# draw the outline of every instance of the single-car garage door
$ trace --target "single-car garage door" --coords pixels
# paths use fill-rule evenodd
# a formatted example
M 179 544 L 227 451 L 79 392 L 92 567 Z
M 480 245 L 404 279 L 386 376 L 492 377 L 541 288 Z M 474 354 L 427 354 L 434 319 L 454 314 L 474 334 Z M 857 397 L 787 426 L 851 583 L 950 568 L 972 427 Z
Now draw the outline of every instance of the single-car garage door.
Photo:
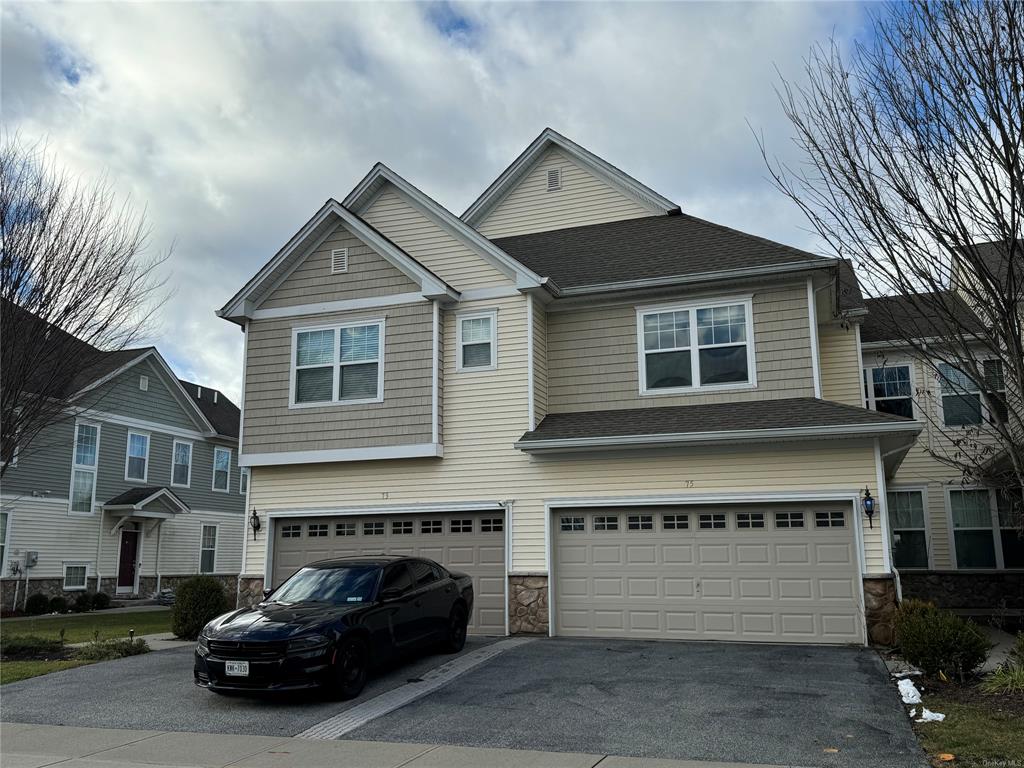
M 800 506 L 556 509 L 552 523 L 555 548 L 555 629 L 559 635 L 823 643 L 860 643 L 864 642 L 856 541 L 849 504 L 820 504 Z
M 274 523 L 273 582 L 275 588 L 305 564 L 319 560 L 356 555 L 379 554 L 420 556 L 433 560 L 453 570 L 465 572 L 473 578 L 475 601 L 468 631 L 478 634 L 505 634 L 505 529 L 502 512 L 348 517 L 281 518 Z

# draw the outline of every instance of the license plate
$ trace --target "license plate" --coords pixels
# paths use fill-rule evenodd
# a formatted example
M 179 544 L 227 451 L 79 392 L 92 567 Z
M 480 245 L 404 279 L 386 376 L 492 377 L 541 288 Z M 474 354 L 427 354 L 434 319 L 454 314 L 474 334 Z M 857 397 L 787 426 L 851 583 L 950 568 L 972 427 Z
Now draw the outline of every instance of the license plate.
M 247 676 L 249 673 L 249 661 L 225 661 L 225 672 L 227 676 Z

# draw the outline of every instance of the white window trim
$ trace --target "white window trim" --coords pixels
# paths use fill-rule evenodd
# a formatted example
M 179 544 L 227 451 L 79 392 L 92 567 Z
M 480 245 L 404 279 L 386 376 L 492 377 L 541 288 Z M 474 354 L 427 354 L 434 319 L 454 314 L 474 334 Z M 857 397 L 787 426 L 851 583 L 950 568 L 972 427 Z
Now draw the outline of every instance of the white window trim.
M 992 414 L 987 402 L 981 393 L 980 386 L 976 392 L 967 392 L 963 394 L 978 395 L 981 413 L 981 422 L 977 424 L 951 425 L 945 422 L 944 396 L 956 396 L 956 392 L 944 395 L 942 386 L 943 376 L 936 370 L 935 380 L 938 417 L 943 428 L 956 430 L 989 425 Z M 978 361 L 983 365 L 987 360 L 995 360 L 999 358 L 985 358 Z M 936 367 L 944 363 L 936 363 Z M 949 364 L 955 369 L 955 365 Z M 1000 390 L 1005 394 L 1006 390 Z
M 9 508 L 0 510 L 2 513 L 7 515 L 6 529 L 3 544 L 3 551 L 0 557 L 0 577 L 7 577 L 10 575 L 7 570 L 8 555 L 11 548 L 11 537 L 12 525 L 14 517 L 14 510 Z
M 124 471 L 124 480 L 127 482 L 137 482 L 148 483 L 148 472 L 150 464 L 151 433 L 134 430 L 128 430 L 126 440 Z M 136 436 L 145 437 L 146 441 L 145 469 L 143 477 L 139 478 L 129 476 L 128 473 L 131 439 L 133 435 Z
M 249 467 L 240 467 L 239 472 L 239 495 L 247 495 L 250 482 L 251 484 L 251 471 Z M 244 490 L 242 486 L 243 485 L 242 480 L 243 476 L 246 480 Z
M 230 493 L 230 484 L 232 449 L 221 446 L 214 446 L 214 450 L 212 467 L 211 490 L 217 493 Z M 228 453 L 228 463 L 226 487 L 223 490 L 216 487 L 217 466 L 216 459 L 218 451 Z
M 322 325 L 293 328 L 289 367 L 289 409 L 316 408 L 357 405 L 384 402 L 384 362 L 385 340 L 385 319 L 377 318 L 330 325 Z M 340 337 L 341 329 L 378 325 L 378 366 L 377 397 L 354 400 L 340 400 L 338 392 L 339 370 L 343 364 L 340 360 Z M 312 403 L 296 403 L 295 396 L 297 375 L 296 356 L 298 334 L 308 332 L 333 330 L 336 338 L 333 347 L 331 400 Z M 371 361 L 359 361 L 350 364 L 361 364 Z M 326 367 L 326 364 L 308 367 Z
M 98 483 L 98 469 L 101 439 L 101 424 L 90 420 L 76 420 L 72 450 L 72 460 L 68 499 L 68 514 L 78 516 L 90 516 L 95 514 L 96 500 L 96 490 Z M 89 471 L 93 473 L 93 483 L 91 504 L 88 512 L 74 511 L 72 507 L 74 498 L 74 478 L 76 470 Z M 96 461 L 94 465 L 81 465 L 76 463 L 78 435 L 79 427 L 84 425 L 96 428 L 97 433 L 96 454 Z
M 199 557 L 197 565 L 197 573 L 202 574 L 213 574 L 217 573 L 218 546 L 220 541 L 219 530 L 219 523 L 201 522 L 200 526 Z M 203 545 L 203 530 L 207 527 L 213 527 L 215 530 L 215 536 L 213 552 L 214 552 L 214 558 L 213 571 L 202 571 L 202 554 L 206 549 Z
M 462 313 L 456 314 L 456 373 L 467 373 L 493 371 L 498 368 L 497 331 L 497 309 Z M 463 367 L 463 332 L 462 327 L 464 321 L 489 317 L 491 332 L 490 344 L 491 348 L 491 363 L 487 366 L 477 366 Z
M 90 574 L 90 563 L 77 561 L 66 561 L 62 563 L 62 590 L 67 592 L 80 591 L 87 591 L 88 587 L 88 582 Z M 82 586 L 68 586 L 67 581 L 67 571 L 69 567 L 85 567 L 85 574 Z
M 877 399 L 874 394 L 873 381 L 871 375 L 873 370 L 883 368 L 909 367 L 911 394 L 907 397 L 911 400 L 912 418 L 917 418 L 917 406 L 914 400 L 916 372 L 913 361 L 901 358 L 891 360 L 887 359 L 877 364 L 865 364 L 862 370 L 861 386 L 863 391 L 865 406 L 868 410 L 877 410 L 875 406 Z M 903 399 L 899 397 L 886 397 L 881 400 Z
M 180 439 L 173 439 L 172 444 L 170 483 L 171 487 L 190 488 L 192 468 L 194 461 L 194 442 Z M 187 479 L 185 484 L 174 483 L 174 473 L 176 449 L 179 444 L 189 446 L 189 459 Z
M 644 397 L 661 396 L 674 396 L 724 390 L 744 390 L 757 388 L 757 377 L 752 302 L 753 294 L 746 294 L 731 297 L 636 307 L 636 330 L 639 394 Z M 749 381 L 743 382 L 701 385 L 700 381 L 699 348 L 697 344 L 696 310 L 734 305 L 742 304 L 745 310 L 747 361 Z M 688 311 L 690 315 L 689 331 L 690 337 L 691 372 L 694 384 L 688 387 L 648 389 L 646 379 L 646 356 L 643 325 L 644 316 L 669 311 Z
M 904 486 L 895 486 L 891 485 L 886 488 L 888 493 L 920 493 L 922 498 L 922 504 L 924 520 L 924 527 L 927 555 L 927 568 L 911 568 L 903 567 L 899 569 L 916 572 L 934 569 L 933 542 L 930 517 L 928 487 L 924 485 Z M 886 509 L 889 515 L 890 527 L 889 535 L 890 539 L 888 544 L 891 553 L 893 544 L 892 537 L 895 531 L 892 522 L 891 510 Z M 921 530 L 916 528 L 906 529 L 901 528 L 900 530 Z M 893 569 L 897 568 L 893 560 Z
M 949 541 L 951 564 L 953 570 L 966 571 L 982 571 L 989 572 L 1006 570 L 1002 548 L 1002 539 L 998 516 L 998 509 L 995 496 L 995 489 L 974 485 L 946 487 L 945 491 L 945 501 Z M 986 530 L 982 528 L 955 528 L 952 510 L 951 493 L 957 491 L 987 491 L 989 500 L 990 524 L 990 532 L 993 538 L 993 544 L 996 564 L 994 568 L 974 567 L 967 567 L 961 568 L 958 564 L 955 535 L 957 530 Z

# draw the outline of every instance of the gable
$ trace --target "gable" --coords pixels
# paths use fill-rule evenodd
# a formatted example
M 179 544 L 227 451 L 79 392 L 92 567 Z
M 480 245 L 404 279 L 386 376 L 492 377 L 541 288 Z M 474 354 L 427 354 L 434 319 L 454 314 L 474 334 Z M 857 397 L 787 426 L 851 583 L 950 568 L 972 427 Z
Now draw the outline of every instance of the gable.
M 325 239 L 302 259 L 294 268 L 258 305 L 262 308 L 275 308 L 389 295 L 419 291 L 419 285 L 376 251 L 353 234 L 343 225 L 339 225 Z M 345 272 L 331 273 L 332 250 L 347 249 L 348 264 Z
M 475 226 L 487 238 L 494 238 L 651 216 L 651 210 L 584 167 L 558 146 L 551 145 L 541 154 L 532 167 L 499 200 Z M 548 171 L 561 172 L 561 184 L 558 190 L 548 191 Z
M 513 280 L 421 212 L 402 196 L 394 186 L 388 183 L 381 190 L 366 209 L 361 211 L 361 217 L 446 282 L 460 291 L 483 288 L 515 285 Z
M 185 397 L 176 381 L 171 381 L 162 368 L 150 357 L 126 369 L 112 379 L 93 390 L 81 404 L 97 411 L 155 422 L 190 430 L 208 431 L 208 427 L 194 414 L 192 408 L 182 403 L 180 398 Z M 144 392 L 140 387 L 140 376 L 148 377 L 148 387 Z

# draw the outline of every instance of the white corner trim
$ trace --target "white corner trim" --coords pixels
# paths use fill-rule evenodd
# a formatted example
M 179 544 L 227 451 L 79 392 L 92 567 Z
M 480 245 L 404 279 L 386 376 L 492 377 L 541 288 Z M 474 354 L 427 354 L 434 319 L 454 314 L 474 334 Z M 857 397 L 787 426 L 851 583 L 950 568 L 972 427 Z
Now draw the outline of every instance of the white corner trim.
M 254 320 L 283 318 L 341 312 L 383 307 L 397 306 L 422 302 L 429 300 L 420 292 L 408 292 L 406 293 L 368 297 L 311 304 L 307 304 L 265 309 L 258 309 L 252 312 L 251 317 Z
M 812 277 L 808 277 L 806 282 L 807 286 L 807 295 L 809 318 L 809 325 L 814 395 L 818 399 L 822 399 L 822 388 L 820 364 L 820 351 L 818 333 L 816 302 L 816 294 L 814 290 Z
M 239 465 L 246 467 L 376 460 L 430 457 L 443 457 L 443 445 L 436 443 L 425 443 L 371 448 L 333 449 L 305 451 L 291 451 L 245 454 L 240 457 Z
M 434 300 L 432 310 L 432 389 L 431 393 L 432 425 L 432 436 L 431 441 L 434 445 L 439 443 L 440 425 L 440 404 L 439 400 L 440 378 L 440 365 L 439 361 L 440 347 L 440 306 L 438 301 Z
M 883 569 L 885 573 L 892 573 L 891 554 L 891 539 L 889 529 L 888 500 L 884 467 L 881 455 L 879 438 L 875 438 L 873 447 L 876 470 L 876 478 L 878 499 L 877 503 L 882 507 L 879 515 L 880 533 L 882 540 Z
M 528 428 L 531 432 L 536 426 L 535 415 L 534 353 L 534 307 L 532 294 L 527 293 L 526 298 L 526 304 L 527 322 L 526 326 L 527 344 L 527 389 L 528 411 Z

